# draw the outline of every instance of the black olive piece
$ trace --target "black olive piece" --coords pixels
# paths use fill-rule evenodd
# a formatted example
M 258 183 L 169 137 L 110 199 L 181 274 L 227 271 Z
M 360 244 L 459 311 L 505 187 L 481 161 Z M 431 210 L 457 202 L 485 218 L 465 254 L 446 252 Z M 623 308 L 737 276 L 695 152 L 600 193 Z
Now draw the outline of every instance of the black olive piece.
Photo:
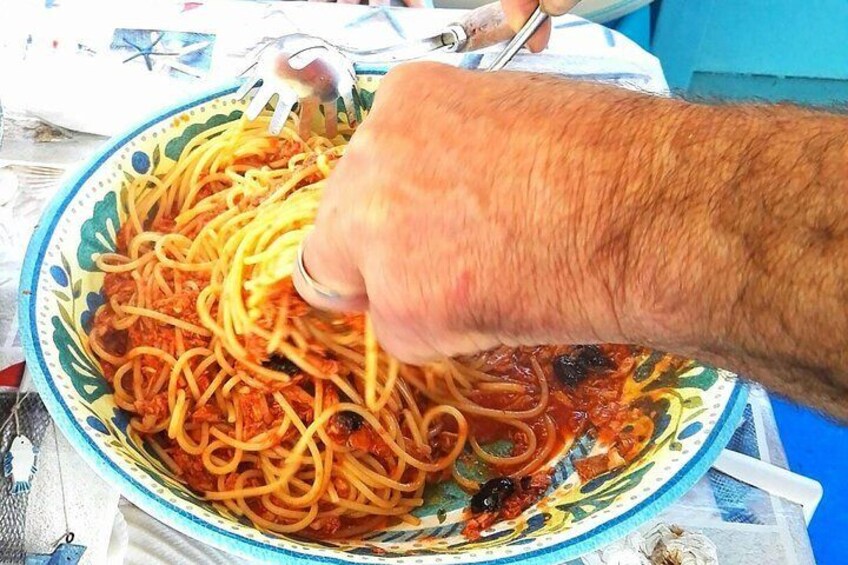
M 354 432 L 360 429 L 364 424 L 364 418 L 358 413 L 350 411 L 343 411 L 336 414 L 336 418 L 339 425 L 347 431 Z
M 570 354 L 559 355 L 553 359 L 553 367 L 554 373 L 559 380 L 569 387 L 574 388 L 593 370 L 611 368 L 611 362 L 597 345 L 577 346 Z
M 514 493 L 516 486 L 515 481 L 508 477 L 498 477 L 490 480 L 483 484 L 478 492 L 472 497 L 469 505 L 472 512 L 476 514 L 484 512 L 494 512 L 499 510 L 507 498 Z
M 588 368 L 609 368 L 612 366 L 611 359 L 605 355 L 598 345 L 584 345 L 576 348 L 574 352 L 579 362 Z
M 272 370 L 284 373 L 290 376 L 294 376 L 301 372 L 301 370 L 296 364 L 286 357 L 274 354 L 273 353 L 263 365 L 265 367 Z
M 572 388 L 576 387 L 587 375 L 587 368 L 583 365 L 579 363 L 568 354 L 556 356 L 553 360 L 553 370 L 556 377 L 565 385 Z

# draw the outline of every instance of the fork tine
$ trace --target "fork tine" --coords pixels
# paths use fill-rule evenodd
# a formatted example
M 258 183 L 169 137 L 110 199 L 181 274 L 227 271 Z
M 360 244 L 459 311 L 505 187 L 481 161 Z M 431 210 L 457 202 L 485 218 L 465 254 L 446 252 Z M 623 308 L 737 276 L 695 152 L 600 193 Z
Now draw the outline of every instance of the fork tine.
M 322 105 L 324 109 L 326 137 L 330 139 L 335 138 L 338 132 L 338 124 L 337 107 L 335 102 L 330 102 Z
M 273 135 L 278 135 L 281 131 L 289 115 L 292 108 L 297 101 L 297 95 L 290 91 L 280 92 L 277 101 L 276 107 L 269 125 L 269 132 Z
M 354 100 L 352 91 L 341 94 L 345 111 L 348 121 L 348 125 L 352 127 L 356 126 L 357 121 L 356 116 Z
M 319 100 L 314 96 L 300 99 L 300 111 L 299 134 L 304 140 L 308 137 L 312 129 L 313 121 L 319 108 Z
M 273 89 L 266 84 L 263 84 L 257 91 L 248 106 L 245 112 L 247 119 L 251 121 L 255 120 L 262 111 L 268 102 L 271 100 L 275 93 Z
M 250 91 L 252 89 L 260 82 L 261 78 L 259 74 L 254 74 L 245 80 L 236 92 L 235 97 L 239 100 L 243 99 Z

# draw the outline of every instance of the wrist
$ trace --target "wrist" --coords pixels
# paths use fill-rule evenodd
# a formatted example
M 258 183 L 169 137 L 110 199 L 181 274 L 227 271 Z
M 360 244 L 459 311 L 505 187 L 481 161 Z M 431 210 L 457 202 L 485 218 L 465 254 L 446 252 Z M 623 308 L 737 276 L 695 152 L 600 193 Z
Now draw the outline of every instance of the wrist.
M 513 216 L 516 210 L 527 213 L 520 241 L 529 244 L 519 255 L 527 261 L 514 270 L 521 276 L 504 282 L 513 289 L 519 284 L 524 290 L 513 303 L 526 305 L 516 316 L 502 317 L 500 329 L 510 336 L 518 336 L 515 341 L 558 343 L 627 342 L 637 330 L 626 306 L 629 259 L 633 242 L 631 230 L 639 209 L 633 186 L 643 181 L 644 167 L 634 156 L 634 141 L 647 139 L 645 129 L 652 126 L 657 105 L 668 101 L 602 85 L 561 81 L 534 99 L 546 109 L 531 123 L 538 124 L 524 159 L 510 164 L 531 163 L 525 177 L 531 185 L 521 192 L 528 196 L 508 212 Z M 540 138 L 548 141 L 544 146 L 537 145 Z M 516 293 L 503 292 L 498 294 L 516 297 Z
M 641 147 L 633 147 L 625 165 L 630 170 L 622 176 L 631 179 L 624 206 L 630 210 L 631 225 L 626 269 L 621 273 L 626 291 L 620 316 L 630 341 L 677 353 L 692 355 L 721 348 L 732 324 L 738 298 L 748 279 L 744 242 L 722 227 L 722 217 L 734 195 L 740 191 L 739 178 L 754 144 L 764 141 L 757 122 L 746 111 L 667 100 L 657 106 L 649 127 L 641 134 L 651 142 L 648 155 Z

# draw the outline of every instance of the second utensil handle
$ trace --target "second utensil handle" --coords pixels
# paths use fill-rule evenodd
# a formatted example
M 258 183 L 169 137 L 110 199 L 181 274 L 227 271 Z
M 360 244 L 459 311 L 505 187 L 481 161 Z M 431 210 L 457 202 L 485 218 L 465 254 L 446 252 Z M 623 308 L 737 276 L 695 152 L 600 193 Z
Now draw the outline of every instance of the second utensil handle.
M 516 32 L 509 24 L 500 2 L 496 1 L 473 10 L 449 28 L 461 28 L 465 37 L 455 51 L 460 52 L 468 52 L 483 49 L 499 43 L 508 41 L 514 37 Z M 553 16 L 562 15 L 569 12 L 579 4 L 581 0 L 541 0 L 540 4 L 545 14 Z
M 465 36 L 464 41 L 456 51 L 460 52 L 466 52 L 479 50 L 511 39 L 515 33 L 508 23 L 500 2 L 496 1 L 477 8 L 466 15 L 454 25 L 462 29 Z

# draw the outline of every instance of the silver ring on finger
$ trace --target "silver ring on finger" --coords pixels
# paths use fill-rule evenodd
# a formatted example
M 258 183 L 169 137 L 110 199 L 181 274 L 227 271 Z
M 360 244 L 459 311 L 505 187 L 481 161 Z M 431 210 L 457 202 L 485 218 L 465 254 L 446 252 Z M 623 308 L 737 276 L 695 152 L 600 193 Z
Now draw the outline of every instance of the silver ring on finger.
M 293 282 L 296 290 L 308 303 L 323 309 L 348 311 L 364 309 L 367 304 L 367 298 L 363 295 L 351 295 L 341 293 L 314 279 L 307 270 L 304 259 L 304 250 L 309 237 L 305 237 L 301 242 L 297 251 L 295 268 L 293 275 Z

